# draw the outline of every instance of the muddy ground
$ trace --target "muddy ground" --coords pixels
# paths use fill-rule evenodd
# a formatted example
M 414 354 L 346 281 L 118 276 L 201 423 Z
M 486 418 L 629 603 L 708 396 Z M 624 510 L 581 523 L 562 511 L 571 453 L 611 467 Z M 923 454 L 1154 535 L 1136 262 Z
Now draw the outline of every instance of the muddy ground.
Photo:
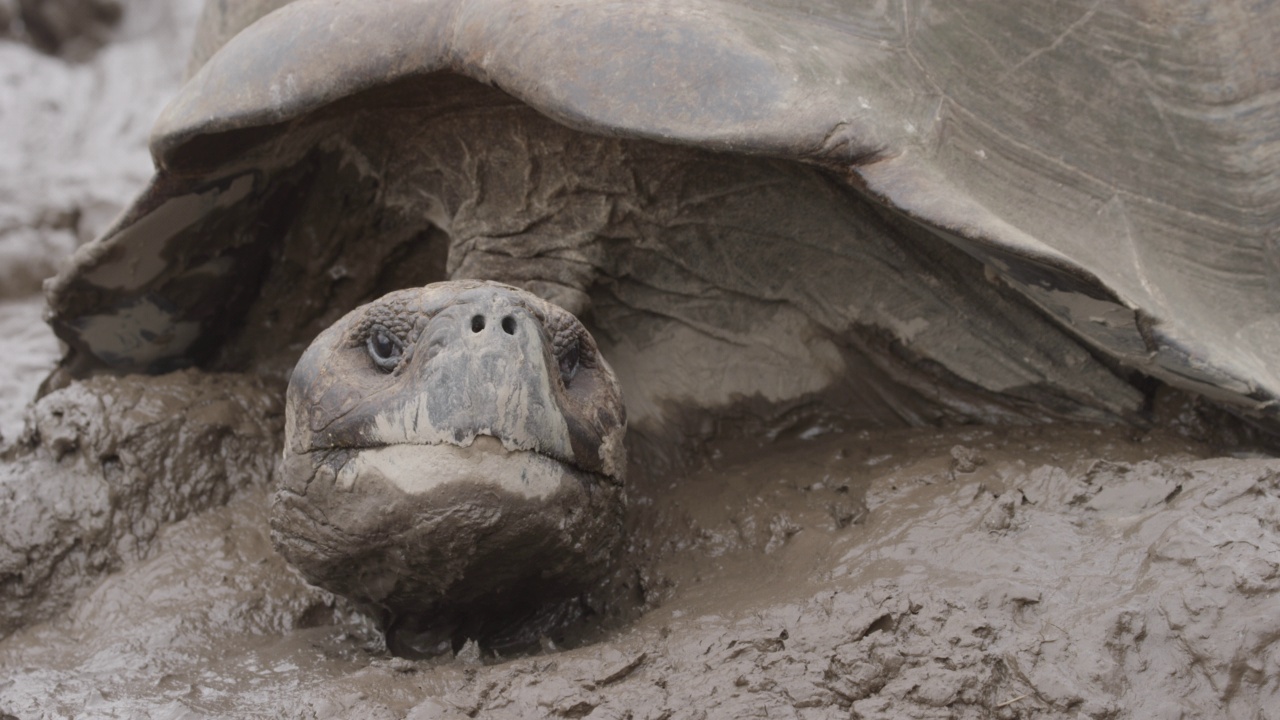
M 763 441 L 723 438 L 708 443 L 688 476 L 650 477 L 635 467 L 630 498 L 631 541 L 614 583 L 624 594 L 563 636 L 545 638 L 541 651 L 500 658 L 468 644 L 456 656 L 418 662 L 390 657 L 374 627 L 340 600 L 301 581 L 270 548 L 266 518 L 270 463 L 226 474 L 200 503 L 168 511 L 182 520 L 123 529 L 113 525 L 117 485 L 98 487 L 110 511 L 45 489 L 76 488 L 92 428 L 134 423 L 151 411 L 126 387 L 110 418 L 90 418 L 61 435 L 46 428 L 71 424 L 75 398 L 54 398 L 31 418 L 64 443 L 34 475 L 12 458 L 0 470 L 1 564 L 16 578 L 37 565 L 17 519 L 33 520 L 37 495 L 48 527 L 98 517 L 102 535 L 134 543 L 109 558 L 85 554 L 98 535 L 67 539 L 58 557 L 88 558 L 27 616 L 39 619 L 0 638 L 0 718 L 114 717 L 625 718 L 1071 718 L 1280 717 L 1280 461 L 1248 448 L 1193 440 L 1215 436 L 1187 400 L 1171 395 L 1156 429 L 1078 426 L 932 428 L 870 432 L 800 424 Z M 146 177 L 145 130 L 184 66 L 158 62 L 182 42 L 199 3 L 139 3 L 154 14 L 136 13 L 91 60 L 69 62 L 2 40 L 4 176 L 0 186 L 0 332 L 9 359 L 0 375 L 0 427 L 6 447 L 19 437 L 22 410 L 59 351 L 39 317 L 38 283 L 74 245 L 97 233 Z M 148 16 L 166 39 L 145 41 Z M 269 434 L 279 427 L 264 421 L 243 432 Z M 86 102 L 101 121 L 86 124 Z M 141 507 L 142 520 L 165 516 Z
M 618 581 L 632 590 L 631 600 L 575 628 L 572 638 L 547 638 L 540 652 L 507 659 L 465 647 L 455 657 L 415 662 L 388 656 L 375 629 L 330 595 L 305 584 L 274 553 L 266 533 L 267 484 L 242 489 L 228 504 L 163 528 L 147 554 L 86 589 L 65 613 L 14 633 L 0 644 L 0 710 L 12 717 L 585 717 L 614 718 L 849 717 L 1273 717 L 1280 697 L 1275 639 L 1280 631 L 1280 460 L 1220 457 L 1177 434 L 1079 426 L 854 432 L 806 428 L 769 442 L 711 444 L 702 469 L 685 478 L 642 481 L 632 488 L 632 543 Z

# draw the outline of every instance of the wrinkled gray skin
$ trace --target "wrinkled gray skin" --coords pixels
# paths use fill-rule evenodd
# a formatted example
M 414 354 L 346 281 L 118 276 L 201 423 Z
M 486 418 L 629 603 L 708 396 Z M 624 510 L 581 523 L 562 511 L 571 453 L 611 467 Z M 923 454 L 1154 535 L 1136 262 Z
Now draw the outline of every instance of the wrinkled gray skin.
M 524 291 L 493 283 L 458 281 L 396 292 L 354 310 L 320 335 L 303 355 L 290 379 L 286 404 L 285 451 L 271 521 L 275 546 L 310 582 L 353 599 L 382 619 L 391 649 L 403 655 L 436 654 L 470 637 L 500 644 L 502 631 L 543 617 L 600 582 L 616 554 L 622 537 L 625 411 L 617 381 L 586 330 L 571 314 Z

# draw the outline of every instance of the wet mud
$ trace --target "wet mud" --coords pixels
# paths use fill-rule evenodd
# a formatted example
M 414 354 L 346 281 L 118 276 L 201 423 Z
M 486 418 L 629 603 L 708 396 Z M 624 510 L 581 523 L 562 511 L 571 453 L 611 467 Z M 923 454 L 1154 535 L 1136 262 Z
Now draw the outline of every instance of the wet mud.
M 278 391 L 254 377 L 186 371 L 160 377 L 99 377 L 50 393 L 29 409 L 23 434 L 0 460 L 0 634 L 58 613 L 102 575 L 149 556 L 156 535 L 163 526 L 201 510 L 225 504 L 238 489 L 265 483 L 274 466 L 283 429 L 283 410 Z
M 641 481 L 632 488 L 629 546 L 616 582 L 626 599 L 522 657 L 498 657 L 470 643 L 454 656 L 417 662 L 390 656 L 376 629 L 343 601 L 304 583 L 271 548 L 266 521 L 269 487 L 241 488 L 231 502 L 159 530 L 147 559 L 126 563 L 59 615 L 19 630 L 0 643 L 0 711 L 15 717 L 338 717 L 857 718 L 1266 716 L 1280 705 L 1275 639 L 1280 631 L 1280 461 L 1258 457 L 1215 457 L 1207 448 L 1174 433 L 1059 425 L 1055 426 L 848 433 L 814 427 L 771 443 L 712 442 L 699 470 L 684 478 Z

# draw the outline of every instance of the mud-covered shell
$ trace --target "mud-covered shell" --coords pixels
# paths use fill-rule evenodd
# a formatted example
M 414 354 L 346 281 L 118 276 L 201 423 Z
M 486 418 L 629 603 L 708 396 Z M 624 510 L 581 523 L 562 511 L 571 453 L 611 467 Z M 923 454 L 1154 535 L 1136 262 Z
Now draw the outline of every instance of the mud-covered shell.
M 261 169 L 270 146 L 298 130 L 300 121 L 339 106 L 399 102 L 415 85 L 449 73 L 492 85 L 558 122 L 583 132 L 802 161 L 817 166 L 960 248 L 1094 349 L 1131 368 L 1259 414 L 1276 415 L 1280 334 L 1280 3 L 984 1 L 965 3 L 748 0 L 599 3 L 582 0 L 399 0 L 375 3 L 299 0 L 254 21 L 213 52 L 160 117 L 151 142 L 158 173 L 152 185 L 107 236 L 85 247 L 49 288 L 52 325 L 72 348 L 73 366 L 153 369 L 204 361 L 235 321 L 222 311 L 259 292 L 250 233 L 270 231 L 270 218 L 220 235 L 190 231 L 196 220 L 248 202 L 271 209 L 279 183 Z M 256 13 L 205 31 L 206 53 Z M 429 101 L 447 102 L 449 85 L 439 85 Z

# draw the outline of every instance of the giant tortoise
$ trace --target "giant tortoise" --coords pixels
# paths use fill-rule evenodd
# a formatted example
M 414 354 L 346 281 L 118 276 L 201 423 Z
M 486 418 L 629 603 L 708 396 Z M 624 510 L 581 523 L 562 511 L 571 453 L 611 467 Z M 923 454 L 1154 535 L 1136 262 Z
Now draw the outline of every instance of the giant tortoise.
M 703 438 L 716 432 L 774 433 L 791 424 L 824 429 L 982 422 L 1144 422 L 1154 387 L 1164 383 L 1202 396 L 1266 427 L 1275 424 L 1280 383 L 1280 230 L 1280 5 L 1273 3 L 924 2 L 659 0 L 625 4 L 554 0 L 259 1 L 208 3 L 191 78 L 157 121 L 152 139 L 156 176 L 130 209 L 48 286 L 49 321 L 69 350 L 47 389 L 99 374 L 162 373 L 181 368 L 254 373 L 283 384 L 291 371 L 285 456 L 273 523 L 277 545 L 305 574 L 429 640 L 484 635 L 480 619 L 586 591 L 605 574 L 618 537 L 625 423 L 632 476 L 677 474 Z M 485 355 L 506 342 L 515 354 Z

